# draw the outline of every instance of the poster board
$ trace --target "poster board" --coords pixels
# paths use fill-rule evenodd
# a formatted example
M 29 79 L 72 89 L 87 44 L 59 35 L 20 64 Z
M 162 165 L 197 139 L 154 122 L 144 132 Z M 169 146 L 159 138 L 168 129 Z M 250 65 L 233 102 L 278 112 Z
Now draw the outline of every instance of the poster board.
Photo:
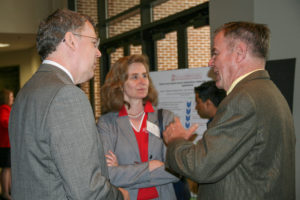
M 201 138 L 206 128 L 207 119 L 203 119 L 199 117 L 195 108 L 195 100 L 194 87 L 201 85 L 204 81 L 212 80 L 211 75 L 210 67 L 198 67 L 200 68 L 184 69 L 174 70 L 154 72 L 150 72 L 150 76 L 156 89 L 158 92 L 158 108 L 166 109 L 171 111 L 180 118 L 182 124 L 185 128 L 189 128 L 192 124 L 197 123 L 200 125 L 196 132 Z

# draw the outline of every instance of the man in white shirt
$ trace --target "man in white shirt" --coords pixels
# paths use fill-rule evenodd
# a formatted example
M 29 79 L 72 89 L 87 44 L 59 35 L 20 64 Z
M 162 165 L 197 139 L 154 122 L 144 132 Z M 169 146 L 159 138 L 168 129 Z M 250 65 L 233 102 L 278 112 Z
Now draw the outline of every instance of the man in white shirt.
M 37 36 L 37 48 L 43 62 L 37 71 L 19 92 L 11 112 L 9 128 L 11 147 L 12 177 L 12 199 L 33 200 L 82 199 L 119 199 L 128 198 L 128 192 L 123 189 L 119 189 L 110 184 L 101 140 L 97 131 L 95 120 L 90 104 L 84 92 L 75 85 L 85 82 L 93 77 L 97 59 L 101 56 L 98 46 L 99 40 L 96 34 L 92 20 L 88 16 L 67 10 L 58 10 L 41 22 Z

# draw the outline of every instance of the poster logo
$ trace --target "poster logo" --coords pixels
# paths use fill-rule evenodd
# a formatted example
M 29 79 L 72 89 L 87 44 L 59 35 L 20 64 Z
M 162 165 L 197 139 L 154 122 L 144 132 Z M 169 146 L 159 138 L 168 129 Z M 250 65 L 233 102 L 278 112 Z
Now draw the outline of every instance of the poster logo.
M 191 101 L 187 101 L 186 104 L 186 110 L 185 117 L 186 121 L 185 124 L 185 128 L 189 128 L 190 126 L 191 112 L 191 108 L 192 102 Z

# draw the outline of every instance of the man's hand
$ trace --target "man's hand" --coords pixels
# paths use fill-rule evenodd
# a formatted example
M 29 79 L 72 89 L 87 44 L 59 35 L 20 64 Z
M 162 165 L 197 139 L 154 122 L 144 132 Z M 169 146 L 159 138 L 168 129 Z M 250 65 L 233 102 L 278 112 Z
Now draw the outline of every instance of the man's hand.
M 187 140 L 191 137 L 198 127 L 198 124 L 193 124 L 190 128 L 186 130 L 182 125 L 179 118 L 177 117 L 175 117 L 173 123 L 169 124 L 163 133 L 164 140 L 166 144 L 167 144 L 174 140 L 174 139 L 181 138 Z
M 126 200 L 130 200 L 129 192 L 126 190 L 122 188 L 118 188 L 121 192 L 123 196 L 123 199 Z

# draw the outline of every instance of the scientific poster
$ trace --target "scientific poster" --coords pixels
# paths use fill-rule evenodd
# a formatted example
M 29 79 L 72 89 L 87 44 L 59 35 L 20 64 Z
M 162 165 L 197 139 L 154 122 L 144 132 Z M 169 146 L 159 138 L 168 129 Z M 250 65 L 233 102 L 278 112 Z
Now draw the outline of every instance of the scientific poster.
M 210 67 L 198 67 L 200 68 L 184 69 L 174 70 L 154 72 L 150 72 L 150 76 L 159 94 L 159 99 L 158 108 L 168 109 L 169 110 L 179 117 L 182 123 L 185 128 L 189 128 L 192 124 L 197 123 L 200 125 L 196 132 L 200 137 L 197 138 L 200 139 L 202 135 L 206 128 L 207 119 L 200 118 L 195 109 L 195 100 L 194 87 L 201 85 L 204 81 L 212 80 L 209 75 Z

